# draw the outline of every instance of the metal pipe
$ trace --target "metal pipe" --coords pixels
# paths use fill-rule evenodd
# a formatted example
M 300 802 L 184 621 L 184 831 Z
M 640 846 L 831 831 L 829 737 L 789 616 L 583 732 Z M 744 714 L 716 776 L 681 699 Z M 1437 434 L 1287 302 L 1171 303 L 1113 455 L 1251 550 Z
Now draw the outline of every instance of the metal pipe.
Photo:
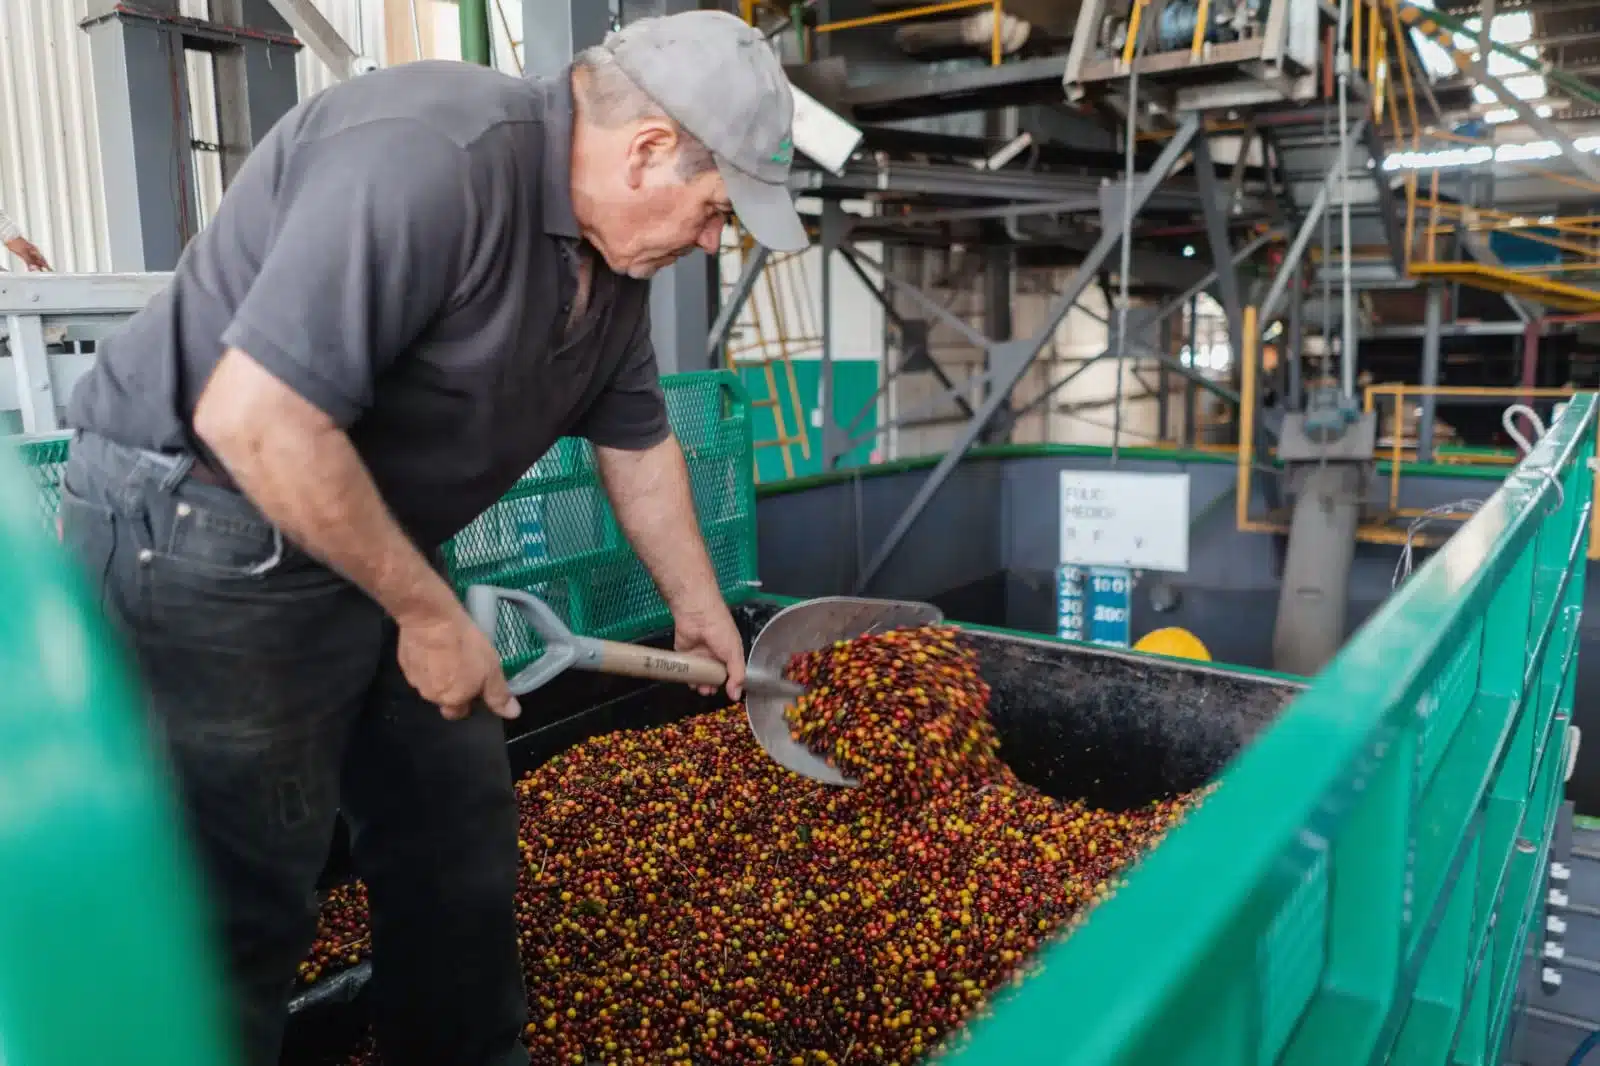
M 489 0 L 459 0 L 459 21 L 462 59 L 466 62 L 484 66 L 492 66 L 490 48 L 491 32 L 488 7 Z
M 1236 472 L 1236 527 L 1242 531 L 1248 526 L 1252 470 L 1254 459 L 1254 412 L 1257 380 L 1256 361 L 1259 348 L 1259 336 L 1255 307 L 1249 305 L 1243 309 L 1243 341 L 1240 352 L 1242 373 L 1239 412 L 1239 436 Z
M 1424 389 L 1435 389 L 1439 383 L 1443 289 L 1440 284 L 1431 284 L 1426 295 L 1421 380 Z M 1431 462 L 1433 457 L 1436 398 L 1432 392 L 1424 392 L 1417 430 L 1416 460 L 1423 463 Z M 1394 434 L 1399 438 L 1403 398 L 1397 397 L 1395 405 L 1396 419 Z
M 1342 284 L 1341 367 L 1341 393 L 1347 403 L 1353 403 L 1355 395 L 1356 336 L 1350 259 L 1352 236 L 1349 172 L 1347 150 L 1343 145 L 1338 153 L 1340 182 L 1342 258 L 1341 271 Z M 1339 128 L 1342 133 L 1349 129 L 1348 106 L 1348 85 L 1351 60 L 1347 30 L 1351 13 L 1351 0 L 1340 0 L 1338 21 L 1339 51 L 1337 60 L 1338 90 L 1337 103 Z M 1359 45 L 1360 21 L 1360 7 L 1358 3 L 1355 8 L 1355 34 Z
M 1290 411 L 1300 411 L 1303 406 L 1302 356 L 1304 343 L 1304 313 L 1303 265 L 1297 262 L 1291 271 L 1289 305 L 1289 319 L 1284 357 L 1287 380 L 1285 408 Z
M 1197 392 L 1196 381 L 1191 377 L 1185 377 L 1184 411 L 1184 446 L 1192 448 L 1196 443 Z M 1189 299 L 1189 345 L 1191 368 L 1198 349 L 1198 293 Z
M 706 354 L 714 360 L 719 350 L 723 348 L 738 314 L 747 300 L 757 279 L 761 276 L 770 254 L 764 246 L 757 245 L 742 267 L 741 272 L 730 291 L 725 296 L 709 331 Z

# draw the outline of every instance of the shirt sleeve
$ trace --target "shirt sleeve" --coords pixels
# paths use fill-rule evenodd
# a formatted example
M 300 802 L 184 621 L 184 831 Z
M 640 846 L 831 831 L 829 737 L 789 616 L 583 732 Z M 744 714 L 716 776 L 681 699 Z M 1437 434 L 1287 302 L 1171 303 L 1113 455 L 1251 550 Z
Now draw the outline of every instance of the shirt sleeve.
M 671 431 L 654 350 L 650 337 L 650 319 L 647 302 L 629 345 L 629 353 L 580 422 L 577 433 L 597 446 L 635 451 L 648 449 L 663 441 Z
M 271 236 L 259 269 L 222 338 L 225 347 L 238 348 L 343 428 L 352 424 L 373 401 L 375 380 L 418 338 L 450 300 L 462 270 L 462 255 L 470 222 L 469 171 L 463 150 L 444 137 L 408 121 L 369 123 L 301 146 L 281 177 Z
M 15 221 L 0 207 L 0 244 L 22 236 L 22 231 Z

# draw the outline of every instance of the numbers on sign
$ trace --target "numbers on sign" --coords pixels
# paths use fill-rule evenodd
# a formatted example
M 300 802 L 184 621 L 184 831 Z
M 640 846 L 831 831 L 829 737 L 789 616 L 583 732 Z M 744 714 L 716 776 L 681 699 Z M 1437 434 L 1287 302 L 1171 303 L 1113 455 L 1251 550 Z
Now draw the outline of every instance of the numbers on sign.
M 1126 609 L 1104 605 L 1095 605 L 1093 617 L 1094 621 L 1115 624 L 1120 624 L 1124 622 L 1127 614 Z
M 1095 592 L 1118 594 L 1124 594 L 1127 590 L 1127 579 L 1119 577 L 1095 577 L 1093 588 Z

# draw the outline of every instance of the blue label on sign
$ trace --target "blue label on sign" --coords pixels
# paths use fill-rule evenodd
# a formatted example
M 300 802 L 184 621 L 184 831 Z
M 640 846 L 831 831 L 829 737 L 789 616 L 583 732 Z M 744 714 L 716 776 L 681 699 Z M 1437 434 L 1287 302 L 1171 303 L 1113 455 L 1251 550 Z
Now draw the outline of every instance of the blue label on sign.
M 1126 648 L 1131 644 L 1131 598 L 1132 581 L 1131 572 L 1124 568 L 1093 567 L 1088 572 L 1088 641 L 1098 645 Z

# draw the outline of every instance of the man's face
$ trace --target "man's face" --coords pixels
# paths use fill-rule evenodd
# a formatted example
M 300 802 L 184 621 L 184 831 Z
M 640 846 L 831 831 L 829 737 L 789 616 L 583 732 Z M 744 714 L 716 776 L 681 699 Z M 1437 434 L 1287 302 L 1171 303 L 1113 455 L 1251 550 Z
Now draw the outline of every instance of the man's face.
M 646 120 L 617 148 L 625 150 L 612 179 L 602 179 L 593 219 L 588 220 L 585 235 L 613 270 L 637 279 L 647 279 L 696 247 L 714 255 L 720 247 L 722 230 L 733 215 L 722 176 L 713 168 L 684 181 L 678 163 L 679 141 L 675 130 L 667 124 Z

